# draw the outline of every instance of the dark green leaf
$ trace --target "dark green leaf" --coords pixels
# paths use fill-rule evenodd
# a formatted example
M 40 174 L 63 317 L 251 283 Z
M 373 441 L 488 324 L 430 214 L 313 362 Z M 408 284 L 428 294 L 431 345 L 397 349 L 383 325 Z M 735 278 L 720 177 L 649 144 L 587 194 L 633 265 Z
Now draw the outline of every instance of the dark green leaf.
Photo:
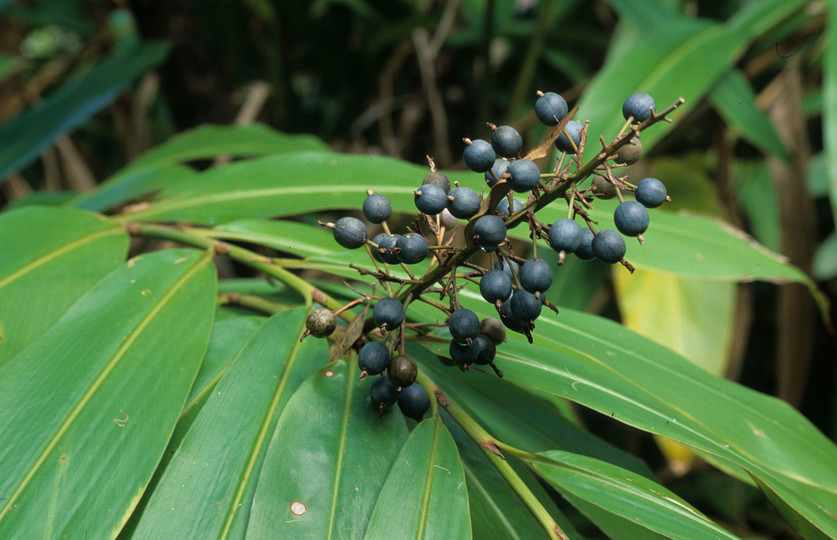
M 4 178 L 28 164 L 57 139 L 73 129 L 111 101 L 139 76 L 163 60 L 167 52 L 167 45 L 158 43 L 148 43 L 119 51 L 82 74 L 73 78 L 35 107 L 0 126 L 0 178 Z
M 724 76 L 720 78 L 710 93 L 710 98 L 714 106 L 729 125 L 741 132 L 742 136 L 754 145 L 767 153 L 777 157 L 790 164 L 790 157 L 776 130 L 765 113 L 756 105 L 756 96 L 749 83 L 739 70 L 731 70 Z
M 468 490 L 470 511 L 474 538 L 498 538 L 524 540 L 548 537 L 546 532 L 486 456 L 482 449 L 445 413 L 441 413 L 444 421 L 456 443 L 462 459 Z M 526 469 L 516 460 L 510 460 L 510 465 L 545 507 L 549 514 L 570 538 L 581 538 L 571 523 L 555 505 L 550 496 L 536 480 L 530 471 Z

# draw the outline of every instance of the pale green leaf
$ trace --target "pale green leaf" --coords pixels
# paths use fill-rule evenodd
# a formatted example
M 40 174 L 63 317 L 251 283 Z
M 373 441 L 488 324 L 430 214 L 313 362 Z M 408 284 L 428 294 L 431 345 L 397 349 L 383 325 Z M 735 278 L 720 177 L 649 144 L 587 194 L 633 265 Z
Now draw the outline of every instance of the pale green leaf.
M 418 540 L 444 538 L 471 538 L 471 523 L 465 474 L 455 443 L 440 419 L 432 417 L 420 422 L 404 444 L 387 477 L 374 509 L 364 539 L 371 540 L 411 537 Z
M 67 308 L 99 280 L 123 263 L 128 247 L 129 238 L 122 228 L 90 213 L 59 208 L 27 207 L 0 214 L 0 334 L 0 365 L 7 361 L 31 341 L 40 335 L 65 312 Z
M 256 481 L 271 433 L 278 417 L 294 390 L 302 380 L 327 358 L 324 341 L 311 339 L 299 342 L 307 312 L 301 308 L 276 314 L 263 324 L 226 370 L 201 409 L 151 495 L 133 534 L 137 538 L 157 538 L 161 529 L 173 538 L 239 537 L 245 529 Z
M 221 126 L 205 125 L 178 135 L 149 151 L 107 180 L 93 193 L 80 196 L 72 203 L 77 207 L 97 211 L 102 211 L 141 195 L 148 195 L 168 186 L 187 180 L 193 173 L 192 169 L 178 165 L 189 161 L 214 158 L 218 156 L 240 157 L 269 155 L 290 152 L 327 149 L 326 145 L 312 136 L 283 134 L 260 124 Z
M 0 538 L 62 537 L 84 531 L 92 537 L 114 537 L 131 514 L 161 457 L 196 374 L 208 342 L 214 310 L 215 274 L 209 254 L 188 250 L 167 250 L 139 257 L 113 271 L 69 308 L 65 315 L 37 339 L 0 368 L 0 423 L 3 427 L 4 443 L 0 449 L 0 491 L 5 495 L 0 514 Z
M 670 538 L 687 538 L 691 540 L 728 538 L 733 539 L 737 538 L 707 518 L 676 495 L 655 482 L 603 461 L 562 451 L 553 450 L 539 453 L 527 462 L 542 476 L 559 491 L 568 493 L 611 513 Z
M 403 417 L 392 411 L 382 420 L 369 402 L 368 393 L 373 380 L 358 381 L 359 372 L 355 360 L 336 362 L 311 375 L 298 389 L 284 410 L 271 440 L 255 493 L 247 534 L 248 538 L 300 538 L 339 539 L 362 538 L 388 471 L 408 434 Z
M 628 328 L 678 353 L 714 375 L 722 376 L 726 373 L 733 334 L 737 285 L 729 282 L 686 279 L 673 275 L 644 270 L 631 275 L 621 271 L 613 272 L 618 302 L 623 324 Z M 665 299 L 660 301 L 650 299 Z

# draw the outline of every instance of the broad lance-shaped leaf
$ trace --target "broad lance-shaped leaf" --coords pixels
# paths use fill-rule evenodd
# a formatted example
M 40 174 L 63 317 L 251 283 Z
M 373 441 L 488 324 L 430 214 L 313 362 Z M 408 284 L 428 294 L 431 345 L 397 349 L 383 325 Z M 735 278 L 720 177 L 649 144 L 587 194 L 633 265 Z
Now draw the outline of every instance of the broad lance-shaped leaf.
M 631 32 L 618 32 L 611 45 L 606 64 L 586 89 L 579 105 L 578 121 L 590 120 L 590 132 L 587 139 L 595 147 L 600 147 L 596 139 L 601 134 L 608 142 L 616 136 L 624 121 L 621 112 L 622 103 L 632 92 L 647 92 L 655 98 L 658 110 L 668 106 L 681 96 L 685 97 L 687 103 L 672 115 L 675 119 L 699 102 L 735 64 L 750 42 L 759 37 L 762 32 L 805 5 L 805 0 L 764 0 L 749 4 L 726 23 L 713 23 L 705 19 L 667 18 L 664 24 L 645 24 Z M 654 126 L 642 133 L 644 151 L 648 152 L 667 131 L 664 124 Z M 627 19 L 635 21 L 632 3 L 611 1 L 612 8 L 624 13 Z
M 85 72 L 71 79 L 33 108 L 6 122 L 0 128 L 0 178 L 4 178 L 28 164 L 57 139 L 73 129 L 109 103 L 135 79 L 164 59 L 169 46 L 162 43 L 144 43 L 122 49 Z
M 837 474 L 837 447 L 800 414 L 786 403 L 726 380 L 714 377 L 676 354 L 606 319 L 562 308 L 560 315 L 544 314 L 538 320 L 534 344 L 530 345 L 515 334 L 498 349 L 498 364 L 508 379 L 523 387 L 564 397 L 638 428 L 679 441 L 744 470 L 774 491 L 814 526 L 833 536 L 837 536 Z M 489 306 L 469 290 L 459 295 L 463 304 L 483 316 L 494 315 Z
M 616 466 L 596 459 L 561 451 L 553 450 L 536 454 L 536 458 L 526 460 L 538 473 L 559 491 L 581 499 L 615 515 L 670 538 L 687 538 L 692 540 L 728 538 L 733 539 L 738 538 L 707 518 L 676 495 L 657 483 Z
M 471 523 L 467 490 L 464 471 L 454 440 L 439 418 L 431 417 L 418 424 L 404 444 L 390 471 L 374 509 L 364 539 L 369 540 L 403 538 L 427 539 L 446 538 L 471 538 Z
M 129 516 L 152 475 L 171 434 L 207 346 L 215 304 L 215 272 L 209 252 L 176 249 L 140 256 L 113 271 L 69 308 L 65 315 L 0 369 L 0 420 L 4 441 L 0 449 L 0 492 L 5 497 L 0 508 L 0 538 L 60 537 L 85 531 L 92 537 L 114 537 Z
M 674 213 L 652 208 L 649 212 L 650 222 L 648 230 L 644 233 L 645 243 L 641 245 L 634 239 L 626 238 L 627 250 L 625 258 L 639 270 L 650 269 L 687 278 L 735 282 L 767 281 L 777 283 L 797 282 L 807 286 L 824 316 L 828 315 L 827 300 L 808 276 L 798 268 L 788 263 L 783 256 L 770 251 L 739 229 L 719 219 L 683 213 Z M 615 200 L 595 201 L 591 214 L 597 220 L 599 229 L 615 229 L 612 215 L 619 201 Z M 539 211 L 539 219 L 550 224 L 567 215 L 552 206 Z M 510 234 L 519 238 L 527 233 L 513 229 Z M 624 269 L 615 266 L 615 270 L 623 271 Z M 587 264 L 599 264 L 595 261 Z
M 511 487 L 486 456 L 482 448 L 478 446 L 452 418 L 442 410 L 440 414 L 455 441 L 462 460 L 467 486 L 473 538 L 499 538 L 513 540 L 545 539 L 549 536 Z M 561 512 L 533 474 L 518 461 L 512 459 L 509 464 L 526 484 L 566 535 L 571 538 L 581 538 L 570 521 Z
M 757 106 L 755 93 L 741 71 L 732 70 L 719 80 L 710 93 L 712 103 L 728 124 L 740 131 L 743 137 L 762 150 L 779 158 L 790 165 L 790 156 L 775 128 L 765 113 Z
M 187 399 L 161 459 L 147 488 L 132 515 L 120 533 L 120 538 L 131 538 L 138 522 L 147 504 L 149 498 L 154 491 L 169 463 L 176 453 L 186 434 L 220 378 L 241 350 L 250 340 L 266 319 L 265 317 L 246 316 L 215 322 L 207 350 Z
M 150 497 L 133 533 L 132 538 L 157 538 L 163 529 L 171 538 L 225 538 L 242 536 L 247 521 L 254 488 L 265 452 L 277 419 L 295 389 L 305 377 L 327 360 L 326 344 L 321 340 L 309 339 L 299 342 L 307 313 L 303 307 L 275 314 L 263 324 L 227 369 L 193 422 Z
M 0 312 L 0 367 L 32 340 L 39 336 L 65 312 L 70 305 L 107 274 L 123 263 L 128 248 L 129 238 L 122 228 L 91 213 L 59 208 L 28 207 L 0 214 Z
M 387 473 L 408 434 L 403 417 L 395 408 L 382 420 L 371 405 L 368 396 L 372 379 L 360 381 L 356 361 L 352 358 L 345 362 L 341 360 L 319 370 L 301 384 L 283 411 L 269 446 L 255 492 L 247 533 L 248 538 L 288 538 L 345 539 L 362 538 Z
M 556 449 L 570 451 L 602 459 L 651 478 L 654 474 L 643 461 L 603 441 L 579 426 L 562 417 L 556 407 L 541 396 L 497 377 L 490 368 L 479 369 L 473 368 L 466 372 L 441 364 L 436 355 L 446 356 L 448 345 L 433 344 L 428 346 L 437 355 L 418 345 L 408 348 L 409 352 L 443 390 L 445 394 L 475 418 L 494 436 L 500 440 L 519 449 L 530 452 Z M 416 309 L 411 307 L 411 314 Z
M 164 190 L 149 207 L 120 216 L 120 220 L 178 220 L 210 225 L 225 223 L 236 219 L 287 216 L 334 208 L 358 208 L 363 204 L 366 188 L 387 195 L 395 207 L 414 210 L 413 193 L 428 172 L 427 168 L 386 157 L 350 155 L 314 151 L 291 153 L 232 163 L 226 166 L 214 168 Z M 460 173 L 450 175 L 451 182 L 462 177 L 473 179 L 478 177 L 472 174 Z
M 313 150 L 327 150 L 327 145 L 314 137 L 306 135 L 290 135 L 278 132 L 259 124 L 220 126 L 207 125 L 199 127 L 176 136 L 146 153 L 115 174 L 90 194 L 84 194 L 71 201 L 72 206 L 89 210 L 102 211 L 139 196 L 148 195 L 187 179 L 194 174 L 193 169 L 178 164 L 193 160 L 208 159 L 223 155 L 231 157 L 256 156 Z

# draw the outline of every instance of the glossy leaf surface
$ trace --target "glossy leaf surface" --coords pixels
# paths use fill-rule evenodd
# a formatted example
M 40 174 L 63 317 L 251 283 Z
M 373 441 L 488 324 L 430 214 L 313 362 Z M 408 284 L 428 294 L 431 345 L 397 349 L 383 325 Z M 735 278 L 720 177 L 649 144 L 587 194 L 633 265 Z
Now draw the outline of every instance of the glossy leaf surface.
M 418 424 L 404 444 L 388 475 L 373 512 L 364 538 L 371 540 L 409 537 L 419 539 L 452 538 L 471 538 L 471 523 L 465 474 L 456 446 L 450 434 L 439 419 L 430 417 Z
M 561 492 L 565 491 L 602 509 L 670 538 L 708 539 L 737 538 L 701 514 L 676 495 L 655 482 L 605 462 L 579 455 L 558 451 L 548 451 L 537 454 L 539 459 L 528 460 L 529 464 L 544 478 Z
M 750 473 L 790 502 L 797 512 L 823 531 L 836 533 L 833 517 L 837 512 L 837 475 L 832 465 L 837 459 L 837 447 L 820 433 L 812 424 L 786 403 L 736 384 L 710 375 L 671 351 L 655 344 L 608 320 L 564 309 L 558 317 L 547 314 L 539 317 L 534 346 L 515 335 L 498 350 L 498 363 L 508 379 L 523 387 L 564 397 L 643 430 L 679 441 Z M 476 301 L 468 306 L 485 315 L 491 314 L 484 302 Z
M 214 308 L 215 273 L 208 254 L 190 250 L 168 250 L 138 257 L 114 270 L 74 304 L 62 318 L 0 369 L 0 419 L 5 441 L 0 452 L 0 490 L 6 495 L 0 513 L 0 537 L 57 537 L 82 531 L 97 537 L 113 537 L 131 513 L 159 461 L 196 374 L 208 342 Z
M 89 213 L 55 208 L 29 207 L 3 213 L 0 217 L 0 291 L 0 365 L 7 361 L 30 342 L 41 334 L 65 312 L 67 308 L 99 280 L 123 263 L 128 247 L 128 236 L 121 228 Z
M 271 440 L 256 490 L 247 534 L 248 538 L 302 538 L 339 539 L 362 538 L 387 473 L 407 436 L 407 429 L 403 417 L 393 409 L 382 420 L 370 404 L 368 396 L 372 379 L 358 380 L 359 373 L 355 361 L 339 361 L 315 372 L 300 386 L 284 410 Z
M 283 134 L 259 124 L 219 126 L 208 125 L 199 127 L 181 134 L 147 152 L 102 184 L 95 193 L 78 197 L 72 205 L 89 210 L 102 211 L 141 195 L 148 195 L 164 188 L 172 186 L 189 178 L 194 172 L 191 168 L 179 165 L 192 160 L 209 159 L 219 156 L 237 157 L 242 156 L 258 156 L 310 150 L 326 150 L 326 145 L 312 136 Z
M 161 529 L 176 537 L 224 538 L 243 534 L 257 477 L 275 422 L 294 390 L 302 380 L 327 358 L 322 341 L 311 339 L 299 342 L 307 313 L 303 307 L 274 315 L 263 324 L 227 369 L 196 417 L 152 494 L 132 537 L 153 539 Z

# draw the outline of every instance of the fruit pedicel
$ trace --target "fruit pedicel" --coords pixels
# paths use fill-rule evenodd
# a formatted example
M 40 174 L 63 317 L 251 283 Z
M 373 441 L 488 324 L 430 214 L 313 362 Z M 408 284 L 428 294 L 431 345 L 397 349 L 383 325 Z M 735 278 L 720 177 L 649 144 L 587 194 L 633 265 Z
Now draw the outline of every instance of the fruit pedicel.
M 523 139 L 513 126 L 488 124 L 490 139 L 465 139 L 463 158 L 468 169 L 483 175 L 480 194 L 474 187 L 453 185 L 428 156 L 431 171 L 413 193 L 418 216 L 403 234 L 392 233 L 387 224 L 393 208 L 386 196 L 368 191 L 361 208 L 367 221 L 381 225 L 384 231 L 370 238 L 365 222 L 351 216 L 323 225 L 332 229 L 336 243 L 348 249 L 367 248 L 377 272 L 361 272 L 373 276 L 388 295 L 381 297 L 368 295 L 345 306 L 342 310 L 366 301 L 375 301 L 372 313 L 355 344 L 362 380 L 370 376 L 370 401 L 381 416 L 396 402 L 404 415 L 421 421 L 430 406 L 430 396 L 416 380 L 418 368 L 414 359 L 404 353 L 405 332 L 427 333 L 428 325 L 407 323 L 407 307 L 418 298 L 444 312 L 450 337 L 448 357 L 465 372 L 472 364 L 490 366 L 499 377 L 502 373 L 495 363 L 496 350 L 506 339 L 506 330 L 524 334 L 531 343 L 535 323 L 545 307 L 558 311 L 544 296 L 554 280 L 551 265 L 537 256 L 539 239 L 558 254 L 558 266 L 571 254 L 583 260 L 597 259 L 609 264 L 620 263 L 633 273 L 634 267 L 625 259 L 627 244 L 624 237 L 636 237 L 641 245 L 650 220 L 647 208 L 656 208 L 668 200 L 664 184 L 656 178 L 645 178 L 633 185 L 627 176 L 617 176 L 614 170 L 637 162 L 642 153 L 641 133 L 683 103 L 682 97 L 660 113 L 652 96 L 637 92 L 626 99 L 621 109 L 627 123 L 609 145 L 600 137 L 601 150 L 589 162 L 582 161 L 587 142 L 587 125 L 572 119 L 575 112 L 557 92 L 539 92 L 534 107 L 537 118 L 546 126 L 554 126 L 540 145 L 522 157 Z M 472 311 L 461 306 L 457 295 L 466 282 L 478 287 L 481 296 L 495 308 L 498 316 L 481 319 Z M 336 312 L 321 307 L 310 314 L 304 336 L 326 337 L 336 329 Z M 619 198 L 613 218 L 617 230 L 599 229 L 591 216 L 595 199 Z M 528 224 L 532 258 L 517 257 L 506 232 L 522 223 Z M 538 221 L 537 212 L 558 198 L 567 204 L 567 216 L 549 224 Z M 536 161 L 545 157 L 552 144 L 559 152 L 553 171 L 543 173 Z M 431 258 L 424 275 L 416 276 L 410 268 Z M 400 265 L 411 279 L 392 276 L 389 265 Z M 464 245 L 453 245 L 457 229 L 464 230 Z M 490 265 L 487 269 L 472 261 L 487 255 Z M 422 296 L 431 294 L 447 300 L 446 304 Z M 633 192 L 635 200 L 624 200 L 624 192 Z

